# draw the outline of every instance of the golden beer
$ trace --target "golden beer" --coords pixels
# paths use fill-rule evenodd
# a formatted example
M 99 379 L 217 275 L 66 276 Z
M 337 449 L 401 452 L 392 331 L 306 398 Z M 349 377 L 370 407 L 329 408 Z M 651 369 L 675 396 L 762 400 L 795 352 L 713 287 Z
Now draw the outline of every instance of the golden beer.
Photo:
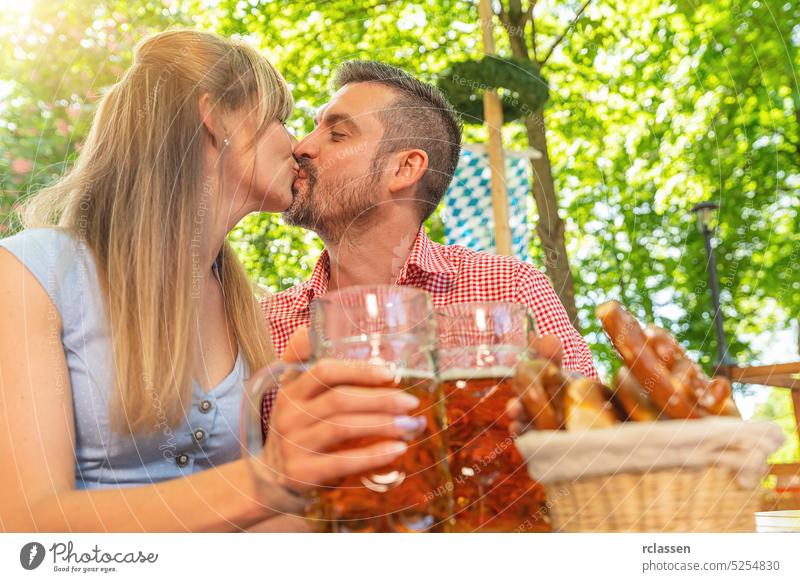
M 316 508 L 307 515 L 317 519 L 320 531 L 349 532 L 440 532 L 446 530 L 446 524 L 451 512 L 450 490 L 442 428 L 443 410 L 443 396 L 434 376 L 419 372 L 405 372 L 399 381 L 384 387 L 401 388 L 420 399 L 420 406 L 408 415 L 424 416 L 427 422 L 424 428 L 408 442 L 408 450 L 389 465 L 363 474 L 350 476 L 319 489 Z M 370 437 L 350 440 L 337 447 L 337 450 L 361 448 L 379 442 L 381 438 Z
M 515 396 L 512 384 L 514 369 L 503 366 L 492 366 L 483 368 L 451 368 L 441 373 L 442 389 L 446 399 L 446 412 L 448 457 L 453 487 L 454 517 L 453 531 L 474 532 L 550 531 L 545 511 L 545 497 L 543 488 L 529 477 L 525 463 L 514 446 L 505 409 L 508 400 Z

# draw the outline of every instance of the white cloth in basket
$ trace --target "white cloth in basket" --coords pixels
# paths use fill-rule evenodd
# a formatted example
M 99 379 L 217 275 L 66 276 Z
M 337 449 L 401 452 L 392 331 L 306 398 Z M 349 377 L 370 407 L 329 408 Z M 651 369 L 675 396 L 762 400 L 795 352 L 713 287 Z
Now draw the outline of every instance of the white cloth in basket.
M 614 428 L 568 432 L 564 431 L 529 431 L 515 440 L 518 450 L 527 461 L 529 474 L 543 484 L 574 481 L 582 478 L 621 473 L 636 473 L 673 468 L 701 468 L 715 464 L 731 470 L 740 486 L 748 488 L 755 487 L 767 471 L 767 457 L 783 444 L 784 436 L 780 427 L 770 422 L 746 422 L 736 418 L 715 417 L 696 420 L 680 420 L 624 423 Z

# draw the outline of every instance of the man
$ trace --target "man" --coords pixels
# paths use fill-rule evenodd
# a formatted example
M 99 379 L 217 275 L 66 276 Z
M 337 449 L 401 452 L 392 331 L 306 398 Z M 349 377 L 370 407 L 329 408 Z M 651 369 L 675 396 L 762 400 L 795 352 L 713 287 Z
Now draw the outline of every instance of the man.
M 410 285 L 430 291 L 435 307 L 469 301 L 506 301 L 526 304 L 533 310 L 540 332 L 557 336 L 563 345 L 563 366 L 588 377 L 597 377 L 588 346 L 569 321 L 567 313 L 543 272 L 514 258 L 474 252 L 462 247 L 437 245 L 428 238 L 422 224 L 441 202 L 457 166 L 462 133 L 457 116 L 445 98 L 433 87 L 396 68 L 370 61 L 350 61 L 339 67 L 335 80 L 337 92 L 317 114 L 315 129 L 298 144 L 294 152 L 301 169 L 293 187 L 294 199 L 283 215 L 288 223 L 316 231 L 326 246 L 308 281 L 264 301 L 263 307 L 270 323 L 276 353 L 280 356 L 295 328 L 309 323 L 311 300 L 330 291 L 354 285 L 375 284 Z M 265 420 L 272 402 L 265 402 Z

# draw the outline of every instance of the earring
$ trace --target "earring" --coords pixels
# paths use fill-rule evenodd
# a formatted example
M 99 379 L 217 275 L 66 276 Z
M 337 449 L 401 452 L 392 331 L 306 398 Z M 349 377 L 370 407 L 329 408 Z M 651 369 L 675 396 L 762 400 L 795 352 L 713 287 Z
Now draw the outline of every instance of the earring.
M 226 136 L 226 138 L 224 138 L 223 143 L 225 147 L 229 146 L 229 140 Z

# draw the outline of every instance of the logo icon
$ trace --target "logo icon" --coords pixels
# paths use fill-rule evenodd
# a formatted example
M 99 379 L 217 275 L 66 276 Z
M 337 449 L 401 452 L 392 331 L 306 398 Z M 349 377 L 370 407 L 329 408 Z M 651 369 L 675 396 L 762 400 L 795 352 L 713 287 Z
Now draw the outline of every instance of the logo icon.
M 27 570 L 33 570 L 40 566 L 44 559 L 46 554 L 44 546 L 37 542 L 30 542 L 23 546 L 20 552 L 20 562 L 23 568 Z

